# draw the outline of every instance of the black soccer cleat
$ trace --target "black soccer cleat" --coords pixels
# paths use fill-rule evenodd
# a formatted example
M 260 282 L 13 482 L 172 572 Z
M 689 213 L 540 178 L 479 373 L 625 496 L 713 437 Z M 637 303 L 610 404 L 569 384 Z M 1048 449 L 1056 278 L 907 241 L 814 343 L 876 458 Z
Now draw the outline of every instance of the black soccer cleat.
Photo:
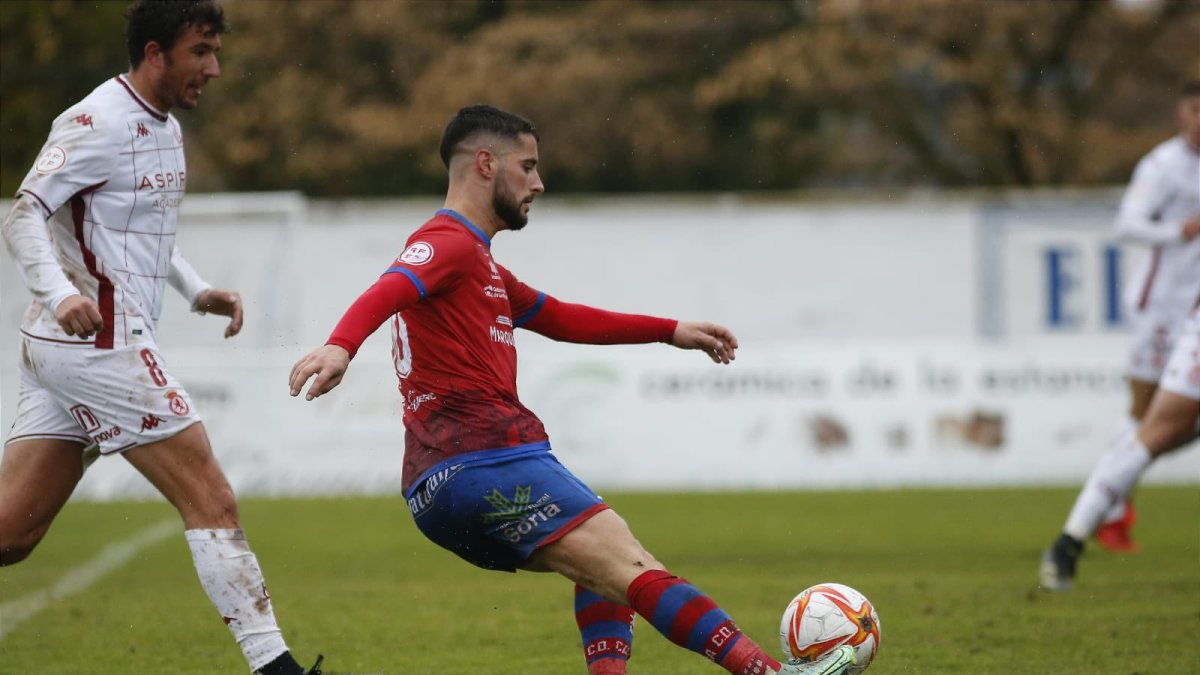
M 318 656 L 312 668 L 305 670 L 297 663 L 289 651 L 285 651 L 269 663 L 255 671 L 254 675 L 322 675 L 321 666 L 323 659 L 323 654 Z
M 1077 563 L 1085 544 L 1064 533 L 1043 554 L 1040 565 L 1040 585 L 1043 589 L 1051 591 L 1065 591 L 1069 590 L 1076 572 Z

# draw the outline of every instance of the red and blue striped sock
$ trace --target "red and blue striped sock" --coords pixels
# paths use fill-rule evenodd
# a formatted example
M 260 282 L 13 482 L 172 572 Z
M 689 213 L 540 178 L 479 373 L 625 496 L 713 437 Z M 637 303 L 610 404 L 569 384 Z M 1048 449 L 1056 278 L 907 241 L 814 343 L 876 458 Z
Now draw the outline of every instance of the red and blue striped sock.
M 739 675 L 766 675 L 777 672 L 781 667 L 779 662 L 769 656 L 736 626 L 731 617 L 710 598 L 690 583 L 663 570 L 650 570 L 642 574 L 631 583 L 627 591 L 628 602 L 637 613 L 651 622 L 657 630 L 674 643 L 708 658 L 732 673 Z
M 627 672 L 626 665 L 631 655 L 634 614 L 632 609 L 610 602 L 599 595 L 577 584 L 574 597 L 576 621 L 583 639 L 583 646 L 589 675 L 623 675 Z

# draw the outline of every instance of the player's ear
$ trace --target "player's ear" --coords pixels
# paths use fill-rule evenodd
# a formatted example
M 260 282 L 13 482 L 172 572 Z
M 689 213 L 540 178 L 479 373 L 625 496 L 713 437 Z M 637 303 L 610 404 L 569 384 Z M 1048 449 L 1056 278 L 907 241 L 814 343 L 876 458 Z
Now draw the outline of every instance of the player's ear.
M 492 179 L 496 173 L 497 159 L 494 153 L 488 148 L 484 147 L 477 150 L 474 157 L 476 169 L 483 178 Z
M 144 48 L 144 59 L 143 64 L 147 64 L 156 69 L 161 69 L 165 67 L 166 54 L 162 49 L 160 44 L 155 41 L 148 41 Z

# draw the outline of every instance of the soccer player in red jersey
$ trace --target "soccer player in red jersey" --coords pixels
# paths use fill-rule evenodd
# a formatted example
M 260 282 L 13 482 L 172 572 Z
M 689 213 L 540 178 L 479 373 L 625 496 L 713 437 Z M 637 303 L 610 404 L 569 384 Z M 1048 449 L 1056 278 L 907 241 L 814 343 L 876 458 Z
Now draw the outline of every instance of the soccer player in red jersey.
M 524 228 L 532 201 L 545 190 L 538 172 L 538 134 L 530 121 L 486 105 L 463 108 L 448 122 L 439 149 L 451 177 L 444 208 L 409 237 L 401 254 L 374 285 L 353 302 L 325 345 L 296 362 L 290 377 L 290 394 L 296 397 L 312 377 L 305 399 L 311 400 L 337 387 L 361 343 L 385 322 L 391 322 L 394 360 L 403 399 L 406 434 L 403 489 L 416 524 L 428 538 L 480 568 L 556 572 L 575 582 L 575 611 L 590 675 L 625 673 L 631 650 L 633 613 L 639 613 L 674 643 L 705 656 L 733 674 L 764 675 L 783 672 L 839 675 L 854 664 L 853 650 L 846 646 L 814 664 L 782 665 L 753 642 L 713 600 L 685 580 L 674 575 L 639 544 L 623 520 L 553 456 L 543 424 L 517 397 L 514 328 L 521 327 L 560 341 L 593 344 L 664 343 L 705 352 L 716 364 L 731 363 L 738 345 L 735 336 L 723 326 L 611 312 L 557 300 L 522 283 L 491 256 L 491 240 L 500 231 Z

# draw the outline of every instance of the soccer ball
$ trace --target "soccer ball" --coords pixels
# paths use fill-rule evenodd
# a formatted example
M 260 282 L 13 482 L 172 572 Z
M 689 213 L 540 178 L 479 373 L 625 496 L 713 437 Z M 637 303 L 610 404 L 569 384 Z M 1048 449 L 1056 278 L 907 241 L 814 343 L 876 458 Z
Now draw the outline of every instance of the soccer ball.
M 848 644 L 855 648 L 857 665 L 849 672 L 860 673 L 870 665 L 880 644 L 881 626 L 877 612 L 866 597 L 854 589 L 838 583 L 822 583 L 804 590 L 789 603 L 782 616 L 780 627 L 781 646 L 789 664 L 800 664 L 815 661 L 843 644 Z

